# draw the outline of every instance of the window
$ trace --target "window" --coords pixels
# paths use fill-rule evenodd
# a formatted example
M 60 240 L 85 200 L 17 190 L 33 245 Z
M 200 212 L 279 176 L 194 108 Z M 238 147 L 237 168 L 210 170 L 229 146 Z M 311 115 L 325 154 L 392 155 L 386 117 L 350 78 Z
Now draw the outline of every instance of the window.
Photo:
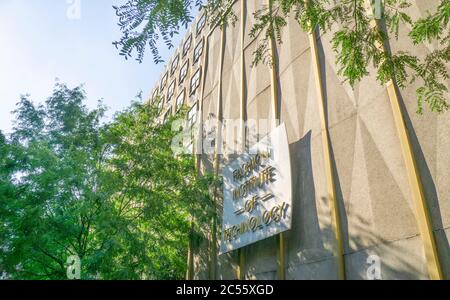
M 199 68 L 191 79 L 190 88 L 190 95 L 194 94 L 197 90 L 200 85 L 201 75 L 201 68 Z
M 206 14 L 207 13 L 203 14 L 201 18 L 199 20 L 196 27 L 196 33 L 198 36 L 204 27 L 206 23 Z
M 174 95 L 176 80 L 172 80 L 174 81 L 172 82 L 168 89 L 167 100 L 168 101 L 170 101 L 173 95 Z
M 173 75 L 178 67 L 179 61 L 179 56 L 178 54 L 172 63 L 171 68 L 171 75 Z
M 183 90 L 178 96 L 176 100 L 176 112 L 180 112 L 179 111 L 183 105 L 184 103 L 185 95 L 185 91 L 183 88 Z
M 191 47 L 192 41 L 192 35 L 189 35 L 189 36 L 185 42 L 183 48 L 183 57 L 186 56 L 186 55 Z
M 187 122 L 189 127 L 192 127 L 195 123 L 197 120 L 198 111 L 197 108 L 197 103 L 193 105 L 189 111 L 187 117 Z
M 202 39 L 198 44 L 195 49 L 194 52 L 193 62 L 194 64 L 198 62 L 200 58 L 203 53 L 204 43 L 204 39 Z
M 161 112 L 162 109 L 164 104 L 164 98 L 162 97 L 158 103 L 158 112 Z
M 188 113 L 187 116 L 187 129 L 191 129 L 191 138 L 188 145 L 185 147 L 190 150 L 188 151 L 193 151 L 193 143 L 195 139 L 196 134 L 199 133 L 194 129 L 193 131 L 192 129 L 196 122 L 197 122 L 198 112 L 198 106 L 196 102 L 191 108 Z
M 161 83 L 161 92 L 163 91 L 167 83 L 168 75 L 168 73 L 166 73 L 163 77 Z
M 152 95 L 151 102 L 153 102 L 157 99 L 158 93 L 158 89 L 155 89 L 155 90 Z
M 186 62 L 182 67 L 180 71 L 179 82 L 180 85 L 184 80 L 186 77 L 188 72 L 189 62 L 190 61 L 186 61 Z
M 189 153 L 193 153 L 194 149 L 193 148 L 193 144 L 192 140 L 189 144 L 189 145 L 186 146 L 186 151 Z
M 164 115 L 164 117 L 163 122 L 165 123 L 170 118 L 171 114 L 171 109 L 172 108 L 168 109 Z

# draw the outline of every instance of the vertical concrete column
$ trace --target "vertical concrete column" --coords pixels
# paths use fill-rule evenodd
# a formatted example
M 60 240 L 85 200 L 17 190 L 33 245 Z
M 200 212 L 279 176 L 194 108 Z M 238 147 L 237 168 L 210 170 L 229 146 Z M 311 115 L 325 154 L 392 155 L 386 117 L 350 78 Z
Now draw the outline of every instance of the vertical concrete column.
M 321 70 L 321 63 L 317 47 L 317 30 L 314 30 L 309 36 L 312 58 L 312 62 L 314 73 L 316 89 L 316 96 L 318 105 L 319 117 L 321 124 L 321 132 L 324 162 L 327 186 L 327 197 L 330 204 L 332 224 L 332 227 L 336 242 L 336 247 L 335 252 L 338 268 L 338 279 L 345 280 L 345 265 L 342 236 L 338 202 L 337 201 L 331 154 L 330 141 L 327 120 L 325 113 L 325 103 Z
M 271 69 L 270 67 L 271 77 L 271 90 L 272 100 L 273 122 L 273 128 L 279 127 L 280 123 L 280 113 L 278 108 L 279 106 L 279 97 L 278 74 L 278 68 L 276 50 L 276 43 L 273 36 L 271 37 L 269 46 L 272 60 Z M 269 12 L 272 14 L 273 0 L 267 0 Z
M 241 2 L 241 50 L 240 48 L 241 55 L 241 69 L 240 104 L 240 119 L 241 125 L 240 123 L 241 147 L 241 152 L 244 153 L 246 149 L 246 141 L 247 137 L 246 130 L 246 92 L 247 88 L 246 84 L 245 63 L 245 32 L 247 9 L 247 5 L 246 0 L 240 0 Z
M 196 166 L 199 173 L 201 172 L 201 157 L 203 153 L 203 122 L 204 122 L 203 118 L 203 114 L 204 106 L 203 108 L 204 96 L 205 84 L 206 80 L 207 66 L 209 58 L 209 39 L 211 35 L 212 31 L 207 33 L 204 38 L 205 42 L 202 57 L 202 66 L 201 64 L 202 72 L 201 83 L 198 104 L 198 112 L 196 124 L 197 128 L 197 139 L 195 144 L 194 142 L 194 148 L 196 160 Z
M 273 117 L 272 122 L 272 127 L 275 128 L 280 125 L 279 96 L 278 68 L 276 48 L 276 42 L 272 36 L 269 44 L 272 61 L 270 66 L 271 78 L 271 97 Z M 286 274 L 286 264 L 285 257 L 286 253 L 285 240 L 285 233 L 280 233 L 278 236 L 278 280 L 285 280 Z M 268 9 L 270 14 L 272 14 L 273 4 L 273 0 L 267 0 Z
M 243 154 L 246 150 L 246 101 L 245 97 L 246 93 L 245 67 L 245 48 L 244 44 L 245 40 L 245 24 L 247 9 L 246 0 L 240 0 L 241 2 L 241 61 L 241 72 L 240 109 L 240 131 L 241 139 L 240 150 Z M 237 277 L 240 281 L 245 279 L 245 248 L 238 249 L 238 272 Z
M 197 129 L 196 140 L 193 144 L 193 148 L 197 175 L 201 177 L 201 157 L 203 149 L 202 145 L 203 141 L 203 104 L 204 92 L 208 59 L 209 47 L 209 39 L 210 35 L 209 33 L 205 35 L 205 42 L 202 57 L 202 63 L 201 67 L 202 69 L 202 73 L 200 91 L 200 96 L 197 102 L 198 107 L 198 111 L 196 123 Z M 192 242 L 194 229 L 193 227 L 194 225 L 192 222 L 191 233 L 189 238 L 188 259 L 188 265 L 186 279 L 189 280 L 193 280 L 195 271 L 194 264 L 194 260 L 193 251 L 194 253 L 193 240 Z
M 221 32 L 221 43 L 219 69 L 219 80 L 218 84 L 217 105 L 217 118 L 216 135 L 215 144 L 214 167 L 214 175 L 217 177 L 219 174 L 220 163 L 220 159 L 222 148 L 222 128 L 223 116 L 222 101 L 223 103 L 222 95 L 223 97 L 222 89 L 224 52 L 225 48 L 225 44 L 226 24 L 222 24 L 220 28 Z M 216 186 L 214 194 L 214 214 L 212 222 L 211 238 L 210 267 L 210 278 L 214 280 L 217 278 L 217 209 L 219 198 L 219 192 Z

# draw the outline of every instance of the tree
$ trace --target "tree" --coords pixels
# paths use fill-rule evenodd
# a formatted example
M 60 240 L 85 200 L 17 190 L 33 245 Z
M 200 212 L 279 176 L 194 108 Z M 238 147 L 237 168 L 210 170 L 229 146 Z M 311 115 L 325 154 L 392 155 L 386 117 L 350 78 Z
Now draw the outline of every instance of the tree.
M 449 27 L 450 1 L 442 0 L 436 11 L 421 19 L 413 21 L 406 11 L 411 4 L 409 0 L 385 0 L 382 4 L 383 18 L 378 22 L 380 26 L 373 26 L 374 17 L 367 13 L 367 0 L 270 0 L 267 5 L 255 13 L 257 21 L 249 35 L 263 37 L 254 54 L 254 64 L 261 62 L 272 63 L 272 59 L 267 47 L 269 39 L 275 39 L 278 43 L 282 43 L 282 30 L 287 25 L 286 20 L 288 16 L 293 14 L 299 25 L 305 32 L 310 33 L 317 28 L 325 32 L 329 31 L 333 32 L 332 45 L 335 53 L 339 72 L 352 86 L 368 74 L 369 65 L 375 67 L 378 81 L 383 84 L 392 79 L 402 88 L 416 80 L 420 80 L 420 86 L 417 90 L 418 100 L 418 114 L 423 112 L 423 102 L 428 102 L 430 110 L 441 113 L 449 109 L 446 97 L 449 74 L 446 66 L 450 58 Z M 160 35 L 171 48 L 171 39 L 181 26 L 187 24 L 192 18 L 189 13 L 191 7 L 204 5 L 210 18 L 210 24 L 224 24 L 236 18 L 229 8 L 234 1 L 228 0 L 186 1 L 130 0 L 123 5 L 114 8 L 119 18 L 119 25 L 123 33 L 122 39 L 114 44 L 120 48 L 120 54 L 128 58 L 136 52 L 138 61 L 142 61 L 148 43 L 155 62 L 162 62 L 156 45 Z M 412 26 L 409 36 L 416 45 L 432 40 L 438 40 L 440 47 L 421 60 L 413 52 L 402 51 L 395 53 L 385 51 L 377 45 L 385 45 L 390 41 L 398 39 L 400 25 Z
M 4 221 L 15 215 L 10 204 L 15 198 L 16 194 L 13 184 L 11 183 L 13 171 L 15 167 L 14 161 L 11 158 L 11 148 L 8 144 L 6 138 L 0 130 L 0 216 L 5 216 L 2 220 L 0 234 L 0 253 L 6 250 L 10 247 L 9 242 L 8 235 L 11 224 Z M 0 279 L 7 277 L 5 264 L 7 264 L 3 256 L 0 256 Z
M 190 13 L 194 1 L 176 0 L 163 1 L 153 0 L 139 0 L 135 1 L 129 1 L 125 6 L 113 6 L 119 19 L 119 25 L 124 35 L 122 39 L 114 44 L 121 47 L 120 54 L 127 58 L 131 56 L 131 53 L 135 48 L 138 52 L 138 60 L 142 62 L 145 49 L 148 43 L 156 62 L 162 62 L 157 46 L 157 41 L 160 35 L 169 48 L 173 47 L 171 39 L 174 35 L 178 33 L 180 26 L 186 26 L 191 22 L 193 18 Z M 136 31 L 141 25 L 145 26 L 141 32 Z M 199 7 L 201 0 L 196 0 L 196 5 Z
M 449 26 L 450 12 L 450 1 L 446 0 L 441 2 L 436 12 L 418 20 L 414 24 L 413 28 L 409 34 L 415 44 L 427 42 L 438 41 L 439 47 L 426 56 L 422 63 L 417 68 L 419 77 L 423 79 L 424 85 L 417 90 L 418 96 L 418 112 L 422 114 L 423 106 L 423 102 L 427 102 L 433 111 L 443 111 L 448 109 L 448 104 L 445 100 L 445 93 L 448 92 L 448 81 L 449 77 L 447 65 L 450 60 L 450 30 Z
M 99 139 L 101 129 L 100 120 L 106 110 L 100 105 L 91 112 L 84 106 L 85 94 L 81 86 L 70 90 L 65 84 L 57 83 L 52 95 L 43 105 L 35 106 L 27 96 L 22 97 L 15 111 L 16 121 L 9 145 L 13 150 L 10 155 L 16 167 L 13 174 L 14 180 L 9 177 L 9 182 L 15 192 L 15 196 L 5 201 L 10 213 L 6 216 L 8 227 L 6 232 L 8 243 L 2 250 L 6 271 L 12 278 L 29 279 L 66 279 L 66 260 L 69 255 L 78 255 L 82 260 L 96 250 L 92 241 L 92 227 L 101 217 L 100 212 L 105 209 L 104 200 L 106 195 L 99 194 L 97 190 L 99 185 L 103 145 Z M 84 265 L 87 270 L 90 265 Z
M 100 123 L 106 109 L 101 103 L 90 111 L 84 104 L 86 95 L 81 85 L 72 89 L 61 83 L 57 83 L 52 94 L 43 105 L 34 105 L 28 96 L 22 96 L 15 112 L 16 119 L 13 131 L 9 139 L 0 133 L 0 216 L 3 228 L 0 232 L 0 273 L 5 272 L 8 278 L 23 279 L 67 279 L 67 257 L 75 255 L 81 259 L 81 279 L 180 279 L 185 277 L 187 246 L 193 223 L 196 230 L 202 228 L 212 213 L 209 186 L 213 181 L 207 176 L 198 178 L 192 155 L 174 155 L 171 148 L 172 139 L 179 132 L 171 130 L 174 118 L 162 124 L 157 121 L 158 110 L 154 106 L 135 103 L 124 111 L 117 114 L 112 122 L 104 124 Z
M 113 257 L 120 258 L 120 269 L 108 271 L 109 276 L 123 278 L 115 273 L 132 273 L 138 270 L 136 277 L 141 274 L 150 279 L 179 279 L 185 276 L 187 251 L 192 220 L 198 232 L 210 218 L 212 211 L 212 202 L 209 195 L 209 185 L 213 182 L 210 176 L 198 177 L 192 155 L 174 155 L 170 145 L 178 131 L 172 130 L 173 118 L 161 124 L 158 118 L 159 110 L 155 105 L 134 103 L 125 111 L 117 115 L 105 133 L 111 145 L 108 155 L 109 184 L 106 188 L 114 192 L 111 200 L 114 204 L 114 213 L 119 221 L 128 225 L 118 230 L 107 227 L 102 234 L 115 237 L 121 248 L 112 249 Z M 184 120 L 184 113 L 177 117 Z

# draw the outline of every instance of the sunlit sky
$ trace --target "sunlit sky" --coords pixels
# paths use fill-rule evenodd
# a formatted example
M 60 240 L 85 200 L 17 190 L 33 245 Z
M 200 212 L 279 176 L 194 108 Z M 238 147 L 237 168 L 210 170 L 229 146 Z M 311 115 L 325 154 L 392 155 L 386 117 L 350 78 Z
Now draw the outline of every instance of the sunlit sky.
M 119 55 L 112 42 L 120 39 L 121 35 L 112 5 L 124 4 L 125 0 L 0 0 L 0 130 L 7 134 L 13 126 L 11 113 L 21 94 L 30 94 L 34 103 L 43 103 L 51 94 L 56 78 L 72 87 L 83 83 L 88 97 L 88 107 L 94 107 L 99 99 L 103 99 L 104 103 L 110 108 L 108 113 L 109 117 L 115 112 L 126 107 L 139 91 L 143 91 L 145 98 L 149 95 L 151 89 L 161 73 L 164 63 L 155 65 L 149 50 L 142 65 L 133 59 L 127 61 Z M 164 59 L 169 58 L 174 49 L 168 50 L 164 45 L 159 48 Z M 176 46 L 181 37 L 175 37 Z M 78 9 L 77 3 L 81 4 Z

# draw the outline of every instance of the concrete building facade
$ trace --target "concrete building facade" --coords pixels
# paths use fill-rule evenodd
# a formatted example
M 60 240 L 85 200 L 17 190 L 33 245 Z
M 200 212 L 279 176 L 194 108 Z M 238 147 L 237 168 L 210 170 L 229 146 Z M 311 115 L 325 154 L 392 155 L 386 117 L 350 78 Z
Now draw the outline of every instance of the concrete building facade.
M 380 85 L 373 71 L 353 88 L 338 75 L 334 52 L 331 46 L 331 33 L 311 35 L 303 32 L 293 17 L 284 30 L 282 44 L 271 43 L 270 48 L 275 55 L 275 67 L 262 64 L 252 67 L 253 55 L 262 37 L 250 38 L 249 33 L 255 21 L 254 14 L 266 0 L 235 1 L 233 10 L 238 18 L 234 25 L 210 28 L 203 13 L 197 17 L 182 43 L 170 60 L 156 87 L 151 91 L 150 100 L 160 97 L 163 117 L 175 113 L 183 105 L 189 106 L 188 120 L 202 123 L 223 120 L 238 120 L 242 124 L 248 120 L 272 120 L 268 126 L 259 126 L 256 136 L 243 126 L 236 128 L 235 140 L 228 140 L 224 132 L 226 125 L 213 128 L 212 133 L 223 139 L 223 145 L 236 144 L 242 149 L 250 147 L 252 142 L 264 136 L 280 122 L 286 125 L 290 147 L 293 194 L 292 229 L 280 236 L 269 238 L 228 254 L 217 256 L 217 245 L 212 245 L 213 239 L 206 239 L 194 245 L 192 261 L 194 279 L 233 279 L 239 277 L 249 279 L 370 279 L 373 274 L 383 279 L 450 279 L 450 115 L 425 111 L 423 115 L 417 115 L 416 86 L 411 85 L 400 91 L 394 84 Z M 236 155 L 215 143 L 215 154 L 207 153 L 198 156 L 201 170 L 220 172 L 220 168 Z M 422 57 L 434 49 L 434 44 L 414 46 L 407 36 L 407 28 L 400 28 L 400 38 L 389 45 L 394 51 L 416 49 L 414 54 Z M 416 19 L 436 7 L 439 1 L 418 1 L 408 9 L 411 16 Z M 380 267 L 380 274 L 373 273 L 373 265 Z

